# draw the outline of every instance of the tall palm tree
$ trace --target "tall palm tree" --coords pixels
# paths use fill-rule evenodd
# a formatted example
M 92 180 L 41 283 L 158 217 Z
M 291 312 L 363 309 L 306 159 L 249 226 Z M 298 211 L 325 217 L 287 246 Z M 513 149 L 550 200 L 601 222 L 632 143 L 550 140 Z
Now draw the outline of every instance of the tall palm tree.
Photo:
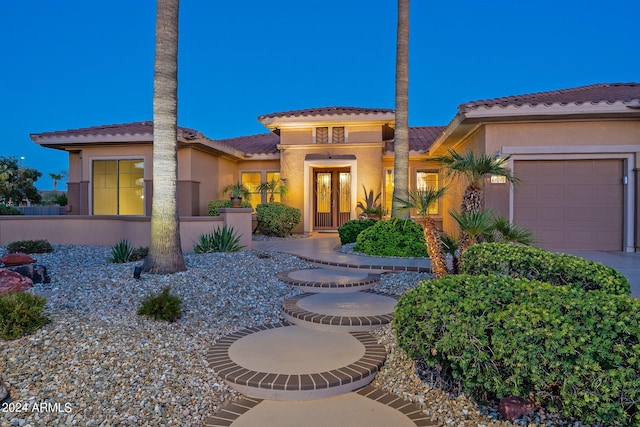
M 461 212 L 480 212 L 483 206 L 481 181 L 487 176 L 494 175 L 505 177 L 508 182 L 515 183 L 519 181 L 505 165 L 509 160 L 511 156 L 500 157 L 499 153 L 489 154 L 484 153 L 477 155 L 470 151 L 461 154 L 452 149 L 448 149 L 448 154 L 435 159 L 445 166 L 445 174 L 466 178 L 469 183 L 465 190 L 461 207 Z
M 153 111 L 154 126 L 153 135 L 153 189 L 151 223 L 151 239 L 149 251 L 142 268 L 145 272 L 165 274 L 186 270 L 183 254 L 181 249 L 180 232 L 177 202 L 177 84 L 178 20 L 179 0 L 157 0 L 156 23 L 156 37 L 154 71 L 154 88 Z
M 438 202 L 445 194 L 447 187 L 443 187 L 439 189 L 425 188 L 410 191 L 407 199 L 396 199 L 399 210 L 407 212 L 411 209 L 415 209 L 420 218 L 428 253 L 430 258 L 432 271 L 436 278 L 440 278 L 448 273 L 442 249 L 440 235 L 434 220 L 429 215 L 429 207 Z
M 398 14 L 396 60 L 395 105 L 394 159 L 394 194 L 392 205 L 392 217 L 398 217 L 409 218 L 409 212 L 400 208 L 397 200 L 406 200 L 409 192 L 409 141 L 408 108 L 409 62 L 409 0 L 398 0 Z
M 49 173 L 49 174 L 53 181 L 53 192 L 56 192 L 57 190 L 57 182 L 63 179 L 63 175 L 61 174 Z

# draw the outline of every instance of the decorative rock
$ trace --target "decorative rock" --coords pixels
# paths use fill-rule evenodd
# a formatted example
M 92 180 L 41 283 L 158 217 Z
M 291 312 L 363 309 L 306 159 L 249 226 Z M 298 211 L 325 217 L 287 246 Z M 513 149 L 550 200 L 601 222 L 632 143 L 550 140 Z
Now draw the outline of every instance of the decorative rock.
M 20 274 L 13 271 L 7 270 L 9 269 L 0 268 L 0 295 L 8 292 L 25 290 L 31 288 L 33 285 L 33 281 L 29 278 L 25 277 Z
M 9 392 L 7 388 L 4 385 L 4 383 L 1 376 L 0 378 L 0 403 L 4 401 L 9 396 Z
M 37 261 L 26 254 L 22 253 L 12 253 L 3 255 L 0 259 L 0 263 L 2 263 L 6 266 L 17 266 L 34 263 Z
M 513 421 L 535 410 L 537 405 L 533 402 L 516 396 L 509 396 L 500 400 L 499 405 L 499 412 L 507 421 Z
M 9 268 L 9 270 L 16 272 L 22 275 L 31 279 L 33 283 L 42 283 L 46 284 L 50 283 L 50 277 L 47 272 L 47 268 L 45 266 L 37 264 L 28 264 Z

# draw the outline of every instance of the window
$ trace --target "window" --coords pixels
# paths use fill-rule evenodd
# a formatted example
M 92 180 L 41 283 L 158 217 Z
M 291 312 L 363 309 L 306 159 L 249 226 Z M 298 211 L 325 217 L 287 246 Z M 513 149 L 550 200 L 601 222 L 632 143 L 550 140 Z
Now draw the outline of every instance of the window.
M 93 215 L 144 215 L 144 159 L 129 159 L 127 160 L 93 160 L 92 165 L 92 181 Z
M 419 190 L 423 190 L 429 188 L 436 190 L 439 189 L 439 178 L 438 173 L 434 172 L 422 171 L 416 171 L 416 188 Z M 439 215 L 439 203 L 435 203 L 429 207 L 428 212 L 429 215 Z
M 254 209 L 258 204 L 262 203 L 261 197 L 261 193 L 257 190 L 257 186 L 262 182 L 262 172 L 242 172 L 241 177 L 241 182 L 249 189 L 250 193 L 249 197 L 246 201 L 252 204 L 251 205 Z
M 384 198 L 385 204 L 384 209 L 389 215 L 392 211 L 392 205 L 394 185 L 394 169 L 386 169 L 385 172 L 384 182 L 385 196 L 385 200 Z
M 277 202 L 281 202 L 281 196 L 279 192 L 280 186 L 282 184 L 280 181 L 280 172 L 266 172 L 266 182 L 271 185 L 275 185 L 275 187 L 271 193 L 268 192 L 265 196 L 265 202 L 271 202 L 269 201 Z M 270 198 L 273 197 L 273 200 Z
M 317 144 L 321 144 L 342 143 L 346 142 L 346 134 L 345 127 L 341 126 L 342 127 L 319 127 L 315 128 L 315 141 Z

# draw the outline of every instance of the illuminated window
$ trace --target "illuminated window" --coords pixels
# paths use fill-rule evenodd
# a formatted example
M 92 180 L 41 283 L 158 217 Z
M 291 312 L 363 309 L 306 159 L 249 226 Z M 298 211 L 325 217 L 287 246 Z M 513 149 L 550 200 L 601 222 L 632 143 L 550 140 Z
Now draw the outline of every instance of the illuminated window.
M 434 172 L 420 171 L 416 171 L 416 188 L 419 190 L 423 190 L 429 188 L 435 190 L 439 190 L 439 177 L 438 173 Z M 429 215 L 438 215 L 439 211 L 439 203 L 434 203 L 429 207 L 428 212 Z
M 144 163 L 142 159 L 131 159 L 129 160 L 93 160 L 92 165 L 92 181 L 93 215 L 144 215 Z
M 280 180 L 280 172 L 266 172 L 266 182 L 270 184 L 275 183 L 274 193 L 270 194 L 268 192 L 265 196 L 265 202 L 271 202 L 269 201 L 277 202 L 281 202 L 281 196 L 279 192 L 279 186 L 283 184 Z M 270 199 L 273 197 L 273 200 Z
M 386 169 L 385 172 L 384 184 L 385 186 L 385 206 L 384 208 L 387 213 L 390 213 L 392 210 L 392 205 L 394 185 L 394 169 Z
M 260 185 L 262 177 L 262 172 L 242 172 L 241 176 L 241 180 L 242 184 L 248 188 L 250 192 L 248 200 L 245 200 L 252 204 L 251 205 L 254 209 L 258 204 L 262 203 L 261 193 L 257 190 L 257 186 Z

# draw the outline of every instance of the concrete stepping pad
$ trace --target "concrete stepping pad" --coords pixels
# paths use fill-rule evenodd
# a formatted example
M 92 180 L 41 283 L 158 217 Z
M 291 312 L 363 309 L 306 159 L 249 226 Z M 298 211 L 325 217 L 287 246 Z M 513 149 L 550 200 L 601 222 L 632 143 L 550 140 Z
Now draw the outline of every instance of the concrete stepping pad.
M 334 293 L 345 292 L 343 293 L 355 292 L 369 289 L 380 280 L 379 275 L 356 271 L 345 271 L 320 268 L 311 268 L 286 271 L 277 274 L 277 278 L 287 284 L 295 287 L 303 292 L 320 293 Z
M 368 385 L 354 393 L 310 401 L 286 402 L 244 398 L 225 406 L 216 414 L 205 421 L 205 427 L 240 427 L 267 426 L 290 427 L 362 426 L 373 427 L 431 427 L 441 425 L 430 420 L 418 406 L 397 396 Z
M 284 300 L 282 309 L 285 319 L 294 324 L 307 328 L 324 331 L 358 332 L 369 331 L 387 324 L 392 320 L 394 308 L 398 300 L 394 297 L 370 291 L 363 292 L 303 294 Z
M 386 349 L 369 334 L 364 332 L 345 333 L 341 332 L 323 332 L 284 323 L 245 329 L 223 337 L 210 348 L 207 354 L 209 365 L 228 383 L 236 390 L 250 397 L 277 400 L 308 400 L 338 395 L 358 389 L 370 383 L 386 358 Z

